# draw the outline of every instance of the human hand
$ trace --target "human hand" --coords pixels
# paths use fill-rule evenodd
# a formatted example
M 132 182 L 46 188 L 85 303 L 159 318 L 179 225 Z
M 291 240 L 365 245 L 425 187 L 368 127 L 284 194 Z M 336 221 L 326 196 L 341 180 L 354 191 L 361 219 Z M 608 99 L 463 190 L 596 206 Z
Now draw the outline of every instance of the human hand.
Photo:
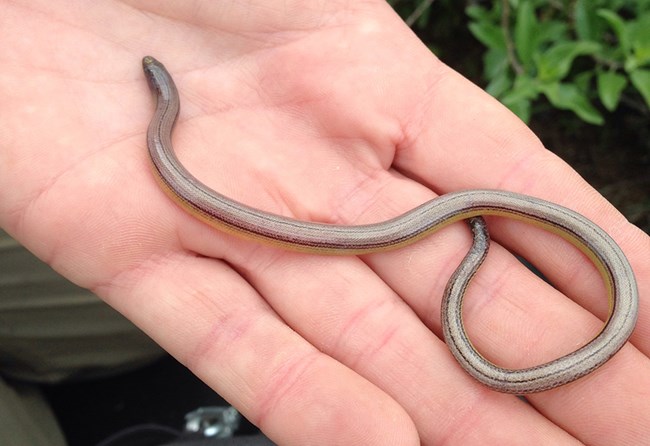
M 544 149 L 528 129 L 491 98 L 435 59 L 383 2 L 332 2 L 163 3 L 132 2 L 128 4 L 84 4 L 64 9 L 43 1 L 0 6 L 2 48 L 0 165 L 6 166 L 0 181 L 0 225 L 71 280 L 92 290 L 126 315 L 280 444 L 505 444 L 638 443 L 647 437 L 649 372 L 648 316 L 642 304 L 650 288 L 649 238 L 629 224 L 569 167 Z M 625 251 L 637 275 L 642 303 L 638 325 L 629 345 L 599 371 L 566 387 L 529 397 L 531 404 L 482 388 L 459 368 L 440 339 L 439 304 L 446 281 L 468 248 L 470 236 L 464 225 L 456 225 L 402 250 L 360 257 L 328 257 L 291 253 L 219 233 L 183 213 L 159 190 L 149 169 L 144 135 L 154 107 L 139 62 L 148 53 L 160 59 L 174 73 L 183 106 L 175 134 L 176 151 L 190 171 L 219 192 L 256 207 L 305 220 L 355 224 L 386 220 L 444 192 L 472 188 L 497 188 L 537 196 L 578 210 L 607 230 Z M 608 308 L 598 272 L 579 253 L 554 236 L 514 221 L 489 220 L 493 246 L 465 301 L 465 321 L 477 348 L 499 364 L 515 368 L 541 363 L 572 350 L 596 333 Z M 533 277 L 504 247 L 529 259 L 570 299 Z

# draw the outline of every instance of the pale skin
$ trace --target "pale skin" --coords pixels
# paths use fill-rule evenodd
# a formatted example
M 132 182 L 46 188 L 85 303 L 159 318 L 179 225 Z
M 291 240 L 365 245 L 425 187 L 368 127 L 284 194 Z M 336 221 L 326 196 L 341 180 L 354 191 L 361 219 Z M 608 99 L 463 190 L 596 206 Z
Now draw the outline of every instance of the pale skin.
M 529 129 L 495 101 L 435 58 L 382 1 L 329 2 L 256 0 L 245 2 L 71 2 L 63 8 L 49 1 L 6 2 L 0 5 L 0 226 L 65 276 L 94 292 L 134 322 L 281 445 L 374 444 L 638 444 L 650 437 L 650 315 L 645 307 L 650 291 L 650 238 L 628 222 L 566 164 L 546 150 Z M 513 397 L 488 390 L 468 377 L 452 358 L 440 336 L 440 299 L 447 279 L 468 248 L 471 235 L 460 223 L 405 249 L 359 257 L 330 257 L 294 253 L 225 235 L 188 216 L 161 192 L 148 166 L 144 135 L 154 107 L 139 61 L 149 53 L 165 63 L 179 87 L 183 109 L 174 136 L 175 149 L 188 169 L 216 190 L 255 207 L 304 220 L 354 224 L 386 220 L 442 193 L 469 188 L 497 188 L 536 196 L 578 210 L 609 232 L 627 254 L 638 279 L 641 305 L 636 332 L 616 357 L 596 372 L 566 387 L 530 396 L 529 405 Z M 516 368 L 544 362 L 574 349 L 596 333 L 607 310 L 604 287 L 595 268 L 567 243 L 534 227 L 491 218 L 492 251 L 469 291 L 464 312 L 469 333 L 479 350 L 500 365 Z M 532 276 L 504 247 L 528 257 L 557 287 L 559 292 Z

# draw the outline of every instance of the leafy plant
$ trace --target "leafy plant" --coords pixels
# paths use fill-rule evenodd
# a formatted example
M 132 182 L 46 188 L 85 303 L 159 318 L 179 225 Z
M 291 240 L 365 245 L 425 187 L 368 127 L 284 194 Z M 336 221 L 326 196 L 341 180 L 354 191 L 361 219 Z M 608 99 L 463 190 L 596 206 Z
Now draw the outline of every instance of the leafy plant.
M 484 55 L 484 75 L 488 82 L 486 90 L 501 101 L 525 121 L 528 121 L 540 96 L 544 96 L 555 108 L 570 110 L 584 121 L 593 124 L 603 124 L 602 108 L 613 112 L 622 101 L 647 115 L 650 109 L 650 0 L 494 0 L 487 2 L 477 2 L 467 7 L 466 12 L 470 18 L 469 30 L 487 49 Z M 602 104 L 599 110 L 595 102 Z

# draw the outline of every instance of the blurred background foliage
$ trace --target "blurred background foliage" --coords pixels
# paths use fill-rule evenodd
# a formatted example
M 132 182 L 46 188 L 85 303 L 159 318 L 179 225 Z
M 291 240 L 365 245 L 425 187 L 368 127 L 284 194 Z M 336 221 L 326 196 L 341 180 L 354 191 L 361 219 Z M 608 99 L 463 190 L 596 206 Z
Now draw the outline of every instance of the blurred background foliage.
M 434 53 L 443 61 L 479 85 L 528 123 L 548 148 L 566 160 L 635 224 L 650 234 L 650 0 L 388 0 L 391 5 Z

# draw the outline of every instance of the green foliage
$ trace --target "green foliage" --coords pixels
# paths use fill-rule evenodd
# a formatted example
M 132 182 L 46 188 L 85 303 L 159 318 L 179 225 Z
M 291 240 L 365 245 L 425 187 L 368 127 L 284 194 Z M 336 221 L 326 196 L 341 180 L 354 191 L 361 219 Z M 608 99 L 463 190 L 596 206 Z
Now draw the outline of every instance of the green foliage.
M 470 33 L 486 47 L 483 56 L 483 77 L 487 83 L 486 90 L 505 104 L 526 122 L 538 110 L 542 96 L 554 107 L 572 112 L 587 123 L 599 125 L 604 123 L 603 113 L 615 111 L 622 102 L 646 115 L 650 113 L 650 0 L 466 0 L 465 12 L 469 18 L 468 28 Z M 458 32 L 459 20 L 454 16 L 458 3 L 452 0 L 387 0 L 399 14 L 423 36 L 427 35 L 440 43 L 435 49 L 439 54 L 445 51 L 445 42 Z M 435 20 L 432 11 L 432 3 L 446 20 Z M 446 31 L 440 27 L 455 28 Z
M 486 90 L 499 99 L 524 120 L 528 121 L 540 96 L 544 96 L 552 106 L 573 112 L 585 122 L 599 125 L 605 122 L 601 110 L 615 111 L 622 100 L 645 113 L 650 110 L 650 0 L 493 0 L 473 3 L 465 9 L 470 19 L 469 30 L 486 48 L 484 55 L 484 76 L 488 82 Z

